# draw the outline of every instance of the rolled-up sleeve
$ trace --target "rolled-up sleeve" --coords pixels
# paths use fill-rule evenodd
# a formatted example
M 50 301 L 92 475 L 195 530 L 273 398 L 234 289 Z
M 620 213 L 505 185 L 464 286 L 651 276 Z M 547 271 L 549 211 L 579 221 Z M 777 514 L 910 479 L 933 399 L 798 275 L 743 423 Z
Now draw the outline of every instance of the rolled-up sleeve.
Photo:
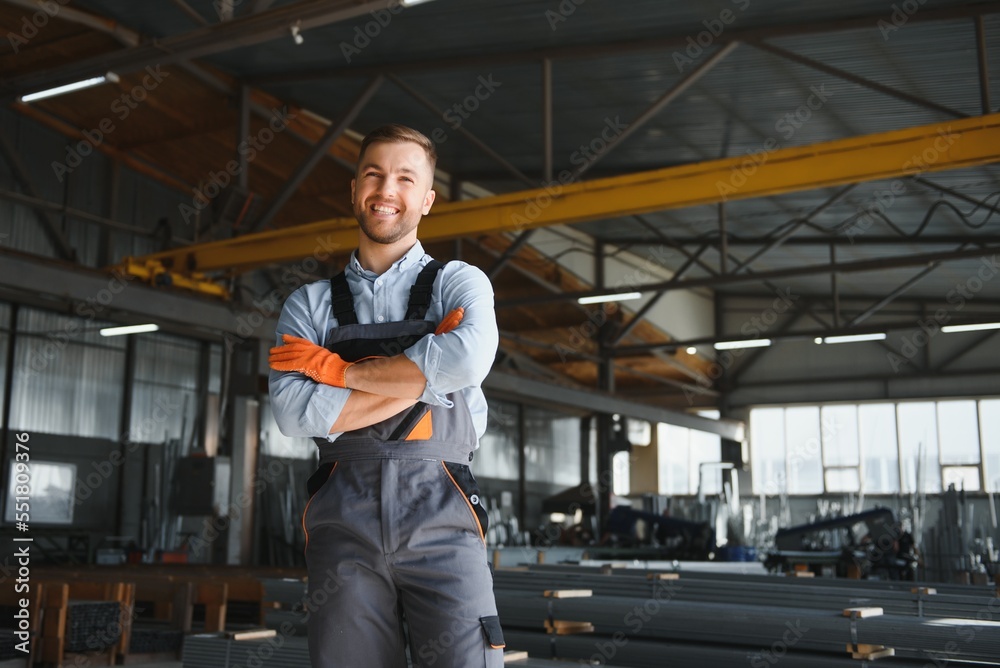
M 317 383 L 300 373 L 276 371 L 272 369 L 269 375 L 269 389 L 272 410 L 277 424 L 282 434 L 291 437 L 325 437 L 334 438 L 340 434 L 329 432 L 347 401 L 351 391 Z M 315 327 L 309 306 L 308 286 L 303 286 L 288 297 L 280 315 L 276 332 L 276 345 L 282 345 L 282 334 L 290 334 L 322 345 L 321 337 Z
M 476 267 L 462 263 L 453 263 L 459 265 L 453 276 L 443 276 L 442 305 L 444 315 L 460 306 L 464 308 L 464 316 L 458 327 L 446 334 L 426 336 L 405 351 L 405 355 L 418 366 L 427 381 L 420 401 L 430 404 L 451 407 L 452 403 L 445 395 L 466 388 L 480 386 L 492 367 L 498 345 L 498 337 L 492 285 L 486 275 Z

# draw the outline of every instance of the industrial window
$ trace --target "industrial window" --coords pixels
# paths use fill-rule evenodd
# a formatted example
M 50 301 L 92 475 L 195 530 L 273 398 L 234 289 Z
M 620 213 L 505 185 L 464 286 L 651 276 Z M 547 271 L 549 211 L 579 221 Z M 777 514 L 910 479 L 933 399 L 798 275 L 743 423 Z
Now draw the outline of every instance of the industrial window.
M 659 469 L 658 474 L 658 485 L 660 494 L 675 495 L 696 494 L 700 491 L 708 496 L 722 493 L 722 472 L 720 467 L 712 465 L 721 461 L 721 440 L 718 435 L 659 422 L 657 426 L 657 440 Z M 702 416 L 718 420 L 718 412 L 702 412 Z M 703 487 L 699 491 L 699 483 Z
M 0 379 L 6 379 L 6 371 L 7 353 L 10 337 L 10 331 L 9 333 L 11 308 L 9 304 L 4 302 L 0 302 Z M 4 405 L 5 399 L 6 381 L 0 381 L 0 406 Z
M 475 476 L 504 480 L 517 480 L 519 451 L 518 444 L 518 422 L 517 417 L 518 405 L 511 402 L 489 399 L 488 406 L 487 429 L 480 441 L 480 447 L 475 454 L 472 468 Z
M 580 481 L 580 425 L 579 418 L 536 407 L 524 406 L 525 436 L 526 480 L 530 482 L 546 482 L 563 486 L 578 485 Z
M 1000 399 L 866 403 L 754 408 L 750 413 L 750 451 L 754 494 L 780 494 L 859 493 L 878 494 L 911 493 L 938 493 L 952 485 L 958 489 L 1000 491 Z
M 198 367 L 200 359 L 200 343 L 194 340 L 158 333 L 137 337 L 135 343 L 135 363 L 129 436 L 133 442 L 160 443 L 174 439 L 180 440 L 185 446 L 198 444 L 197 436 L 194 432 L 199 409 L 197 394 Z
M 125 337 L 101 337 L 97 330 L 108 323 L 67 316 L 27 307 L 18 310 L 17 336 L 11 405 L 10 428 L 24 431 L 115 440 L 119 439 L 125 366 Z

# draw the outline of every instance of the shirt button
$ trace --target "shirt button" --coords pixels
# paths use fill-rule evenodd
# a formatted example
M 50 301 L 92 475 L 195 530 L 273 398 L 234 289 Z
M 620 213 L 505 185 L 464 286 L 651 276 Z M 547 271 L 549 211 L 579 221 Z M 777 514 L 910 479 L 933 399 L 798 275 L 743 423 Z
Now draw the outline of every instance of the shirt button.
M 382 279 L 375 280 L 376 286 L 381 286 L 383 282 Z
M 478 505 L 480 500 L 478 496 L 479 495 L 474 494 L 470 497 L 470 501 L 472 505 Z
M 379 315 L 376 319 L 379 322 L 383 322 L 384 320 L 384 316 Z

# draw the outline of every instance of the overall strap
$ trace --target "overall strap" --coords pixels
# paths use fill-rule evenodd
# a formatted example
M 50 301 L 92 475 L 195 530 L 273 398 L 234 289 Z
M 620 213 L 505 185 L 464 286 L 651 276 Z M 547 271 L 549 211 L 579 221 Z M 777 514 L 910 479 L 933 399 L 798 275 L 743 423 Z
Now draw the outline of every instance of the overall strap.
M 337 320 L 339 326 L 358 324 L 358 320 L 356 315 L 353 297 L 347 279 L 345 271 L 342 271 L 330 279 L 331 305 L 332 311 L 334 316 Z
M 433 286 L 438 273 L 445 263 L 432 259 L 420 272 L 411 290 L 405 320 L 423 320 L 431 302 Z

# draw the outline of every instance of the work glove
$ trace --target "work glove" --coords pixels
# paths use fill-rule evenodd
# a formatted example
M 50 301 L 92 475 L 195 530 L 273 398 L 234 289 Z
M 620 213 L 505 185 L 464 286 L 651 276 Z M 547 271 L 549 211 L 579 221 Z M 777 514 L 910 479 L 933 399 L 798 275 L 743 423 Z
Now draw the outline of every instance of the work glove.
M 283 345 L 270 348 L 269 363 L 270 368 L 280 371 L 302 373 L 316 382 L 342 388 L 346 387 L 345 378 L 347 369 L 357 362 L 347 362 L 338 355 L 308 340 L 288 334 L 282 334 Z
M 302 373 L 316 382 L 342 388 L 346 388 L 346 372 L 349 367 L 359 362 L 381 356 L 369 356 L 355 362 L 347 362 L 336 353 L 330 351 L 308 340 L 288 334 L 282 334 L 283 345 L 270 348 L 269 367 L 278 371 Z M 435 335 L 445 334 L 456 328 L 464 318 L 464 307 L 458 307 L 447 314 L 439 324 L 435 331 Z
M 444 334 L 452 331 L 460 324 L 464 316 L 464 307 L 457 307 L 447 314 L 440 322 L 434 333 L 436 335 Z

